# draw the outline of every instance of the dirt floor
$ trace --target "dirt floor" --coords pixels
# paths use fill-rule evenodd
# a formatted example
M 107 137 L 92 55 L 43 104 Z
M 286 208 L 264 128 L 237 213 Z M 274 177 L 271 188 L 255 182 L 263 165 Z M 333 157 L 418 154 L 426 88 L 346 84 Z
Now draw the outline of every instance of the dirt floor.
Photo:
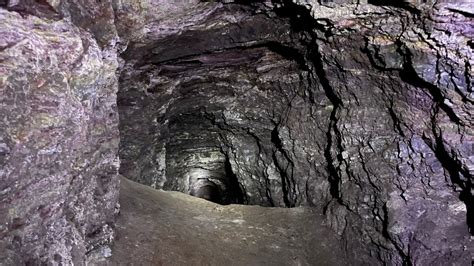
M 91 263 L 102 265 L 265 265 L 343 265 L 347 264 L 340 241 L 334 238 L 334 233 L 327 226 L 323 225 L 323 217 L 315 213 L 309 208 L 267 208 L 256 206 L 234 205 L 221 206 L 208 201 L 180 193 L 160 191 L 122 178 L 120 202 L 121 209 L 116 228 L 117 236 L 112 248 L 112 257 Z

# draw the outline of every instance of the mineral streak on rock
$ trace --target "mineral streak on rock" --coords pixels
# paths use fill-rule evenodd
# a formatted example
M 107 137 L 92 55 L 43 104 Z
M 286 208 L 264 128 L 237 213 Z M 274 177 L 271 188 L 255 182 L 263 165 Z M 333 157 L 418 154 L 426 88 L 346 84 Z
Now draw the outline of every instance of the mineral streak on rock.
M 469 265 L 473 258 L 474 210 L 473 180 L 474 170 L 473 93 L 474 5 L 467 1 L 318 1 L 314 0 L 274 1 L 165 1 L 8 0 L 0 3 L 0 248 L 0 263 L 83 263 L 86 253 L 110 241 L 118 192 L 117 166 L 120 154 L 120 172 L 128 178 L 159 189 L 180 191 L 224 204 L 235 203 L 279 207 L 307 206 L 324 215 L 327 223 L 344 242 L 349 256 L 355 258 L 354 264 L 427 265 Z M 120 131 L 120 149 L 117 155 L 118 127 Z

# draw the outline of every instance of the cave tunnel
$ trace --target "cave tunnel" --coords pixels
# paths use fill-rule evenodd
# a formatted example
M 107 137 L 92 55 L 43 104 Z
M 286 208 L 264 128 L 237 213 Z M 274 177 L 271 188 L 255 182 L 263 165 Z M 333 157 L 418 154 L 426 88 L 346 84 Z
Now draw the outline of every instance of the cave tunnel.
M 471 265 L 474 260 L 474 184 L 473 73 L 474 5 L 469 1 L 279 0 L 250 1 L 86 0 L 0 0 L 0 265 L 450 265 Z
M 310 62 L 305 61 L 308 32 L 295 28 L 293 11 L 272 10 L 261 3 L 251 4 L 228 3 L 219 5 L 204 5 L 192 12 L 207 12 L 203 18 L 194 24 L 187 26 L 179 34 L 151 37 L 144 43 L 131 42 L 123 54 L 126 64 L 120 80 L 118 99 L 121 139 L 120 157 L 122 162 L 120 171 L 122 175 L 154 187 L 194 194 L 196 179 L 206 178 L 217 184 L 223 198 L 218 202 L 229 203 L 242 203 L 266 206 L 296 206 L 306 200 L 305 195 L 299 192 L 292 168 L 294 163 L 281 143 L 276 143 L 272 132 L 276 132 L 278 140 L 278 128 L 297 121 L 287 121 L 288 113 L 297 108 L 309 108 L 314 79 L 309 72 Z M 203 171 L 207 172 L 207 178 L 200 175 Z M 309 14 L 305 14 L 307 20 L 311 22 Z M 297 101 L 299 106 L 291 106 Z

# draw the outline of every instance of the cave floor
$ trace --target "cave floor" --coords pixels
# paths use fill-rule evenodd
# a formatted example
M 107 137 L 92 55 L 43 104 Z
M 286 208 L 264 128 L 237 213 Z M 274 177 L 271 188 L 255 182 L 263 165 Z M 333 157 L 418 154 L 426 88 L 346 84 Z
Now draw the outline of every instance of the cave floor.
M 342 265 L 347 264 L 340 240 L 336 239 L 333 232 L 323 222 L 323 217 L 308 208 L 301 207 L 289 209 L 285 208 L 266 208 L 258 206 L 232 205 L 223 206 L 181 193 L 160 191 L 122 178 L 120 200 L 121 210 L 116 227 L 116 239 L 112 247 L 112 257 L 92 264 L 105 265 Z

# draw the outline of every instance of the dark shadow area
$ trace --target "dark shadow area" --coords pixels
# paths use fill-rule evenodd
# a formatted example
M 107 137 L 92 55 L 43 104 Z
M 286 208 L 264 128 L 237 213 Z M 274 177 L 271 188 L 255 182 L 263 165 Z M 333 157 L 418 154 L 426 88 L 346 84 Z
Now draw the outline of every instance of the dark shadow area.
M 206 181 L 203 185 L 191 192 L 191 195 L 197 197 L 216 203 L 221 204 L 222 199 L 220 194 L 221 194 L 218 187 L 215 183 L 208 181 Z
M 369 0 L 368 3 L 373 5 L 380 6 L 387 6 L 400 8 L 408 10 L 413 13 L 416 14 L 420 14 L 420 11 L 416 8 L 410 5 L 407 1 L 399 0 Z M 427 2 L 427 0 L 422 0 L 421 3 L 423 4 Z
M 227 154 L 225 154 L 225 158 L 226 158 L 224 165 L 225 172 L 228 182 L 228 188 L 224 197 L 224 201 L 225 200 L 223 204 L 246 204 L 248 203 L 245 197 L 245 193 L 243 193 L 243 189 L 242 189 L 237 177 L 234 172 L 233 173 L 232 167 Z

